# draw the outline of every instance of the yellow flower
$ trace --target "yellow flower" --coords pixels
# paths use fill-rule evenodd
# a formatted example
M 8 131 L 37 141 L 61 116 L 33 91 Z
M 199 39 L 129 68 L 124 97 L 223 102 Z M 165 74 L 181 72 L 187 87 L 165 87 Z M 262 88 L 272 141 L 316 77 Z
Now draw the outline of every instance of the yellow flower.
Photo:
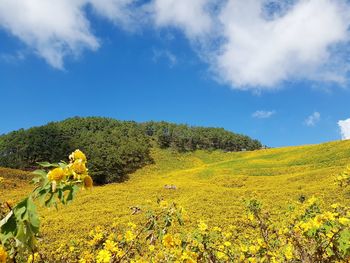
M 208 227 L 203 221 L 199 221 L 198 228 L 201 232 L 205 232 L 208 228 Z
M 258 252 L 259 248 L 260 247 L 252 245 L 249 247 L 249 251 L 253 254 L 256 254 Z
M 337 215 L 335 213 L 327 212 L 326 212 L 322 215 L 324 215 L 324 219 L 329 220 L 331 221 L 335 219 L 335 215 Z
M 265 243 L 263 239 L 259 238 L 257 238 L 257 242 L 259 246 L 264 247 L 265 245 Z
M 284 254 L 287 260 L 291 260 L 293 257 L 293 249 L 292 245 L 288 244 L 285 249 Z
M 217 257 L 218 259 L 222 259 L 225 258 L 225 254 L 222 252 L 217 252 Z
M 168 207 L 168 203 L 166 201 L 162 200 L 161 202 L 160 200 L 159 206 L 164 209 L 166 209 Z
M 86 174 L 88 170 L 86 167 L 85 163 L 80 160 L 75 160 L 77 161 L 73 161 L 75 162 L 71 164 L 71 169 L 72 169 L 74 173 L 82 175 L 80 174 Z
M 333 233 L 328 233 L 325 235 L 329 238 L 327 239 L 332 239 L 334 235 Z
M 240 249 L 242 252 L 247 252 L 248 251 L 248 247 L 246 245 L 242 245 L 241 244 Z
M 313 196 L 309 199 L 308 199 L 306 204 L 309 206 L 310 206 L 316 203 L 318 200 L 315 196 Z
M 117 256 L 120 258 L 124 256 L 125 254 L 125 252 L 123 250 L 119 249 L 117 253 Z
M 127 242 L 129 242 L 135 239 L 136 236 L 135 235 L 132 231 L 129 230 L 125 232 L 125 238 Z
M 109 240 L 107 240 L 104 244 L 104 249 L 111 252 L 117 252 L 119 249 L 117 243 L 113 241 Z
M 56 168 L 52 170 L 47 174 L 47 178 L 51 181 L 56 181 L 58 182 L 65 178 L 66 174 L 64 170 L 62 168 L 58 167 L 59 168 Z
M 190 263 L 194 263 L 197 261 L 193 260 L 191 253 L 190 255 L 190 252 L 184 251 L 181 256 L 182 263 L 183 262 Z
M 111 255 L 112 256 L 110 252 L 106 250 L 100 250 L 96 258 L 97 263 L 109 263 L 111 259 Z
M 213 228 L 213 231 L 217 232 L 221 232 L 223 230 L 221 228 L 216 226 L 216 227 Z
M 198 244 L 198 249 L 202 252 L 204 252 L 205 248 L 203 244 L 201 243 Z
M 7 257 L 7 253 L 4 248 L 0 245 L 0 263 L 6 263 Z
M 87 251 L 85 251 L 84 253 L 83 251 L 82 258 L 79 259 L 79 263 L 90 263 L 94 262 L 94 255 L 91 253 Z
M 174 241 L 175 245 L 180 246 L 182 244 L 182 240 L 181 239 L 180 234 L 175 234 L 174 237 Z
M 74 151 L 69 157 L 69 158 L 71 161 L 80 160 L 84 162 L 86 162 L 87 159 L 84 153 L 78 149 Z
M 322 226 L 323 222 L 323 218 L 320 216 L 316 216 L 313 221 L 313 226 L 316 228 L 320 228 Z
M 84 187 L 87 188 L 92 188 L 93 186 L 93 182 L 92 178 L 88 175 L 86 175 L 83 180 L 84 184 Z
M 27 263 L 32 263 L 39 262 L 40 258 L 40 257 L 39 253 L 35 252 L 37 253 L 31 254 L 28 258 Z
M 2 184 L 3 183 L 5 179 L 2 177 L 0 177 L 0 184 Z
M 223 235 L 226 239 L 228 239 L 232 237 L 232 233 L 230 232 L 224 232 Z
M 227 241 L 225 243 L 224 241 L 224 246 L 229 247 L 232 245 L 231 242 Z
M 137 227 L 136 224 L 135 224 L 131 222 L 130 222 L 127 224 L 129 228 L 134 229 Z
M 155 247 L 154 245 L 149 245 L 149 249 L 151 252 L 154 251 Z
M 254 219 L 254 215 L 252 213 L 248 213 L 247 217 L 248 215 L 248 220 L 253 221 Z
M 166 248 L 170 248 L 174 246 L 175 244 L 173 237 L 169 234 L 166 234 L 163 238 L 163 244 Z
M 339 218 L 339 222 L 343 225 L 348 226 L 346 225 L 350 225 L 350 219 L 344 217 L 340 217 L 342 218 Z
M 156 256 L 156 259 L 160 261 L 162 261 L 164 258 L 164 253 L 161 251 L 160 250 Z
M 90 242 L 91 245 L 95 245 L 99 243 L 103 240 L 103 234 L 101 233 L 96 233 L 93 237 L 93 238 Z

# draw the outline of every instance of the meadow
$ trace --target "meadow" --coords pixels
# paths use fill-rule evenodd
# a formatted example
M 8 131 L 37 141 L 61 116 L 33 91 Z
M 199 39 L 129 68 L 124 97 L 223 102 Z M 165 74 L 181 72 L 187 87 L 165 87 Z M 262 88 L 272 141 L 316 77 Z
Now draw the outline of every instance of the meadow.
M 47 250 L 54 250 L 63 244 L 74 247 L 80 238 L 86 238 L 90 230 L 97 226 L 105 228 L 111 227 L 111 222 L 117 220 L 119 224 L 131 222 L 140 222 L 144 216 L 143 213 L 158 199 L 175 202 L 186 210 L 186 215 L 188 219 L 187 227 L 195 226 L 199 220 L 204 220 L 208 225 L 223 226 L 229 225 L 246 217 L 244 201 L 254 198 L 260 200 L 265 208 L 278 220 L 290 205 L 297 203 L 300 198 L 309 198 L 316 195 L 322 201 L 322 206 L 327 207 L 332 203 L 348 204 L 350 196 L 346 190 L 340 190 L 335 183 L 335 178 L 350 162 L 350 141 L 337 141 L 318 145 L 314 145 L 269 149 L 247 152 L 198 151 L 191 153 L 180 153 L 169 150 L 153 149 L 152 154 L 155 162 L 130 175 L 128 180 L 124 182 L 95 187 L 91 190 L 81 191 L 72 204 L 54 209 L 40 209 L 42 225 L 40 246 Z M 4 178 L 5 183 L 1 191 L 1 198 L 13 203 L 27 194 L 33 187 L 27 183 L 29 175 L 19 172 L 22 176 L 18 179 L 14 175 L 16 170 L 1 169 L 0 176 Z M 132 206 L 140 209 L 140 213 L 133 214 Z M 166 189 L 164 185 L 174 185 L 177 189 Z

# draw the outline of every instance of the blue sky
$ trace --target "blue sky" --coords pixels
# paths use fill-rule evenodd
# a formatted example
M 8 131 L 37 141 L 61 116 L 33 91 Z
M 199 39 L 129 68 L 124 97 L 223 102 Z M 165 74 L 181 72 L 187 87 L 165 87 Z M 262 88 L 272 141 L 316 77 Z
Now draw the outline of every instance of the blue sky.
M 1 94 L 0 115 L 0 134 L 74 116 L 103 116 L 136 121 L 162 120 L 193 125 L 223 127 L 228 130 L 249 135 L 272 147 L 316 143 L 340 139 L 347 138 L 350 124 L 348 76 L 346 56 L 349 19 L 336 12 L 340 7 L 330 1 L 309 1 L 334 12 L 312 21 L 312 13 L 306 13 L 315 6 L 283 6 L 279 16 L 267 18 L 261 12 L 262 2 L 251 0 L 251 5 L 247 6 L 239 1 L 229 1 L 219 8 L 219 15 L 209 8 L 212 1 L 194 0 L 196 13 L 183 14 L 187 10 L 177 6 L 182 1 L 158 0 L 148 2 L 147 13 L 142 7 L 142 15 L 138 13 L 141 3 L 136 6 L 129 0 L 127 6 L 121 6 L 117 0 L 105 0 L 109 9 L 90 3 L 76 7 L 67 5 L 62 8 L 77 8 L 83 15 L 88 27 L 74 28 L 68 22 L 55 28 L 50 16 L 44 16 L 38 22 L 53 26 L 38 27 L 35 23 L 30 27 L 30 16 L 23 18 L 23 25 L 16 20 L 20 14 L 16 7 L 21 1 L 13 0 L 0 3 L 0 90 Z M 279 32 L 278 27 L 293 28 L 304 14 L 310 17 L 310 27 L 306 33 L 295 27 L 292 39 L 320 29 L 312 27 L 334 19 L 333 14 L 338 20 L 330 29 L 317 36 L 318 42 L 299 39 L 295 44 L 281 40 L 281 35 L 288 35 L 288 30 Z M 40 0 L 32 0 L 23 9 L 40 17 L 39 8 L 49 12 Z M 272 29 L 259 36 L 255 35 L 267 21 L 273 21 Z M 246 42 L 247 36 L 239 36 L 240 28 L 252 33 L 251 37 L 254 43 Z M 244 24 L 238 21 L 253 15 L 257 16 Z M 63 9 L 62 18 L 69 12 Z M 138 23 L 141 17 L 148 21 Z M 76 22 L 74 15 L 69 20 Z M 345 120 L 339 127 L 339 120 Z M 260 6 L 260 14 L 255 13 Z M 77 40 L 79 33 L 84 35 Z

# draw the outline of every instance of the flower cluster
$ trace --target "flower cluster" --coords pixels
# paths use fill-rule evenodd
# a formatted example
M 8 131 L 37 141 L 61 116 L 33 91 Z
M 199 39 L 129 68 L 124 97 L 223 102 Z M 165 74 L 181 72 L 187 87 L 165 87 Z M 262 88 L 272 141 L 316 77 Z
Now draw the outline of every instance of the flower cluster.
M 42 255 L 38 253 L 37 240 L 40 228 L 40 219 L 37 211 L 36 202 L 37 199 L 45 207 L 55 206 L 57 208 L 59 203 L 65 205 L 73 200 L 76 193 L 80 187 L 91 188 L 93 184 L 92 178 L 88 174 L 86 155 L 78 149 L 69 156 L 70 161 L 68 164 L 64 162 L 56 163 L 52 164 L 47 162 L 39 163 L 44 169 L 33 171 L 36 176 L 33 180 L 36 187 L 26 198 L 12 206 L 9 202 L 0 203 L 0 263 L 6 262 L 6 260 L 17 262 L 23 262 L 25 258 L 28 263 L 34 263 L 43 261 Z M 44 170 L 49 167 L 49 171 Z
M 92 178 L 88 174 L 88 170 L 86 166 L 87 159 L 84 153 L 79 150 L 75 150 L 69 157 L 70 162 L 67 166 L 65 163 L 59 163 L 59 167 L 53 169 L 47 173 L 47 177 L 49 181 L 56 183 L 60 183 L 62 181 L 72 180 L 70 179 L 77 180 L 83 182 L 84 187 L 91 188 L 93 184 Z
M 322 212 L 315 198 L 312 198 L 290 210 L 289 222 L 273 222 L 267 213 L 263 212 L 261 204 L 254 200 L 248 202 L 246 220 L 227 226 L 221 227 L 217 226 L 211 227 L 203 220 L 198 221 L 195 228 L 190 229 L 183 225 L 184 210 L 175 204 L 170 204 L 165 201 L 159 201 L 159 209 L 146 212 L 146 223 L 137 225 L 132 222 L 124 226 L 118 224 L 118 219 L 113 223 L 111 228 L 97 227 L 90 231 L 89 236 L 84 245 L 79 248 L 81 254 L 77 255 L 74 251 L 74 258 L 82 263 L 138 262 L 253 262 L 344 262 L 350 259 L 350 244 L 349 240 L 350 228 L 350 218 L 349 209 L 338 205 L 332 205 L 332 211 Z

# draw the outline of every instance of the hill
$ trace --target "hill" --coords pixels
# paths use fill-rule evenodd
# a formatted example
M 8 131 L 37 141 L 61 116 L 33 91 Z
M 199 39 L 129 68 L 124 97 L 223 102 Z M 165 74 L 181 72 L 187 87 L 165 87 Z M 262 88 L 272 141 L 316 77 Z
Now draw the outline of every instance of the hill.
M 261 143 L 246 136 L 230 132 L 220 128 L 194 127 L 164 122 L 155 122 L 139 123 L 128 121 L 119 121 L 114 119 L 93 117 L 81 118 L 76 117 L 59 122 L 53 122 L 46 125 L 25 130 L 23 129 L 0 136 L 0 166 L 22 169 L 32 169 L 40 162 L 45 161 L 54 162 L 65 159 L 68 154 L 76 149 L 82 149 L 89 158 L 89 171 L 96 184 L 103 184 L 125 180 L 129 174 L 152 162 L 151 150 L 153 146 L 165 149 L 170 149 L 180 152 L 186 152 L 198 150 L 211 150 L 236 151 L 261 149 Z
M 324 202 L 324 206 L 337 202 L 342 203 L 348 203 L 350 197 L 348 193 L 339 191 L 334 182 L 334 176 L 343 170 L 350 161 L 350 141 L 338 141 L 324 144 L 261 150 L 249 152 L 227 153 L 220 151 L 199 151 L 183 153 L 174 152 L 168 149 L 152 149 L 152 155 L 154 162 L 133 173 L 128 180 L 122 183 L 95 187 L 92 191 L 81 192 L 73 204 L 58 210 L 43 210 L 43 245 L 49 247 L 66 243 L 86 235 L 93 226 L 103 225 L 108 228 L 115 217 L 119 222 L 138 221 L 141 215 L 132 215 L 130 207 L 137 206 L 142 210 L 158 197 L 171 201 L 175 201 L 185 208 L 192 222 L 202 218 L 208 222 L 217 225 L 227 225 L 242 217 L 244 207 L 243 200 L 254 197 L 258 199 L 277 216 L 284 212 L 289 205 L 302 197 L 319 196 Z M 30 187 L 22 187 L 0 193 L 3 198 L 20 199 Z M 173 190 L 165 189 L 163 185 L 175 185 L 177 189 Z

